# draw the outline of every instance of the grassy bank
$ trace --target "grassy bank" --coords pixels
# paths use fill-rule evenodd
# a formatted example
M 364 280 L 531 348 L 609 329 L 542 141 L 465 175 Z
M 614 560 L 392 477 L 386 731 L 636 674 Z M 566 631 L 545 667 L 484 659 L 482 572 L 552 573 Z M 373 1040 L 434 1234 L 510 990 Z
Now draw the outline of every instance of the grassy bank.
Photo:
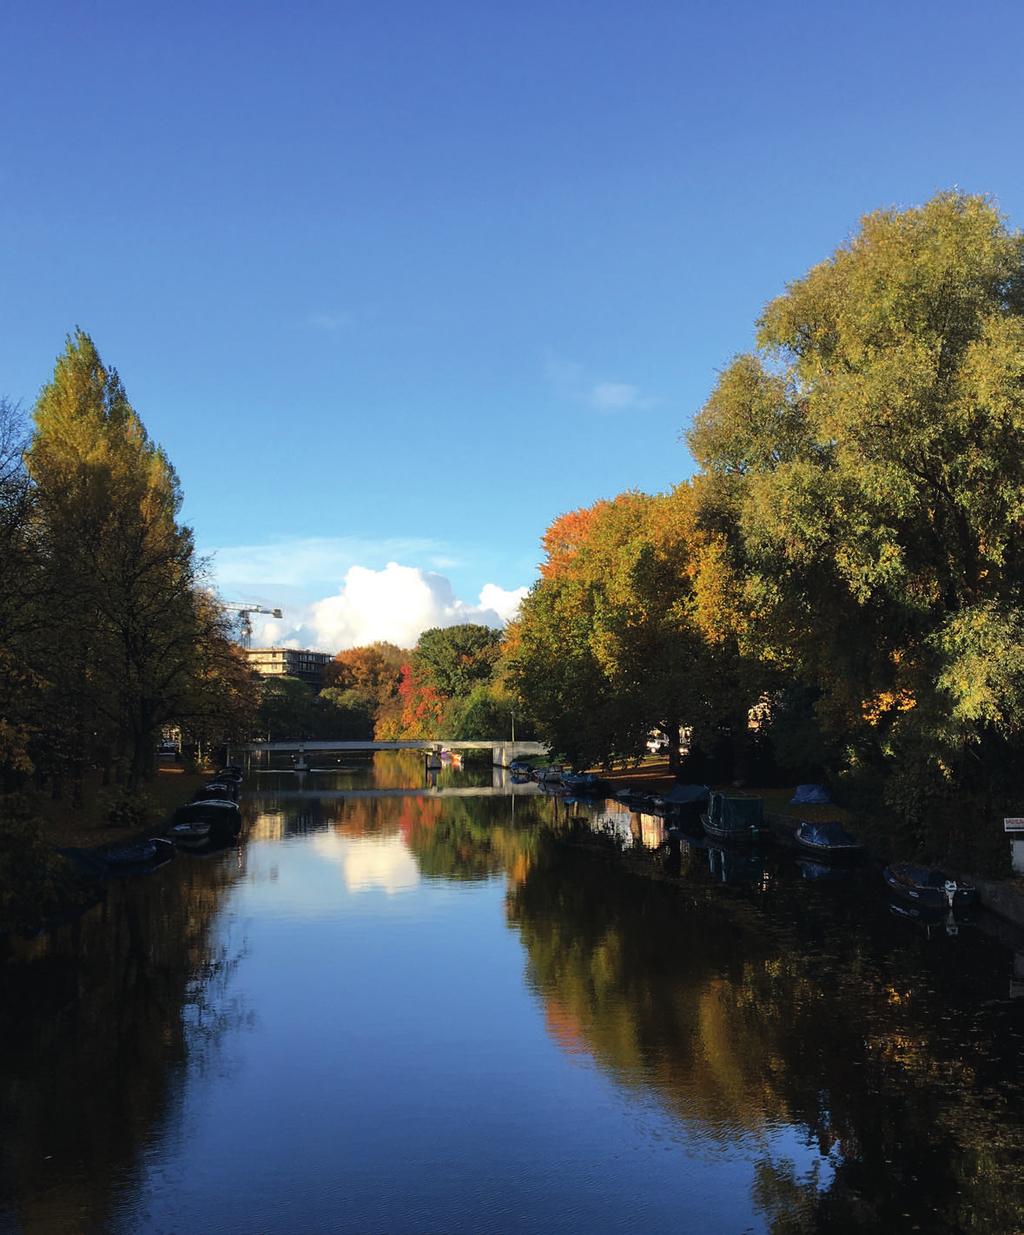
M 161 766 L 155 777 L 142 792 L 144 811 L 142 821 L 129 826 L 112 824 L 108 815 L 117 792 L 102 785 L 98 776 L 85 784 L 80 807 L 74 808 L 67 799 L 55 800 L 44 797 L 39 800 L 38 807 L 44 840 L 53 847 L 69 846 L 88 847 L 122 841 L 142 830 L 158 828 L 176 807 L 190 799 L 195 789 L 207 779 L 209 773 L 190 772 L 177 765 Z

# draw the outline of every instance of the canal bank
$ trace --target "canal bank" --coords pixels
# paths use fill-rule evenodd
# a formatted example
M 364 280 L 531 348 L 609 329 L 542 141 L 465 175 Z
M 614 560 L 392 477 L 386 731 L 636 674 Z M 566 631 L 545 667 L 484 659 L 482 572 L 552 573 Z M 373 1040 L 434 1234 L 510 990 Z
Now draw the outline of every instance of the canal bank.
M 785 807 L 793 789 L 736 789 L 735 792 L 765 799 L 765 820 L 774 835 L 788 843 L 793 843 L 794 833 L 801 822 L 821 822 L 835 818 L 852 829 L 864 843 L 866 858 L 880 866 L 907 856 L 893 853 L 884 837 L 879 838 L 880 827 L 877 820 L 866 821 L 853 812 L 836 805 L 797 805 L 791 814 Z M 924 857 L 921 862 L 948 869 L 952 875 L 975 884 L 982 907 L 1024 929 L 1024 880 L 1017 878 L 995 878 L 973 872 L 952 859 L 932 863 Z M 677 782 L 666 761 L 646 761 L 638 767 L 625 767 L 599 773 L 617 789 L 629 787 L 644 793 L 657 794 L 666 792 Z M 729 786 L 714 786 L 724 790 Z
M 40 797 L 23 801 L 20 821 L 7 820 L 7 846 L 0 855 L 0 953 L 17 934 L 33 934 L 57 927 L 81 915 L 103 895 L 109 871 L 105 869 L 103 855 L 108 849 L 122 849 L 164 833 L 175 809 L 189 800 L 196 788 L 208 780 L 209 772 L 190 772 L 175 766 L 160 768 L 156 778 L 134 802 L 148 817 L 141 824 L 137 818 L 116 824 L 108 817 L 120 794 L 115 787 L 89 782 L 84 787 L 83 803 L 76 807 L 64 800 Z

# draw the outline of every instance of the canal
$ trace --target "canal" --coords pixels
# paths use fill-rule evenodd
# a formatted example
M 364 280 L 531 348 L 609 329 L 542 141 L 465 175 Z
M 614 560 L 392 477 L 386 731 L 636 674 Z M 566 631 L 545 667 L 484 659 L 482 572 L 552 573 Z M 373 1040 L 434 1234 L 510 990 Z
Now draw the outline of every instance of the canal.
M 756 860 L 685 842 L 666 845 L 661 823 L 605 802 L 586 807 L 494 783 L 491 769 L 445 770 L 432 788 L 417 757 L 400 753 L 307 775 L 264 773 L 247 780 L 241 844 L 205 857 L 183 855 L 149 877 L 113 884 L 105 900 L 71 927 L 18 944 L 0 971 L 0 1230 L 35 1235 L 170 1233 L 680 1232 L 1016 1232 L 1024 1229 L 1024 1068 L 1021 1061 L 1024 964 L 1017 939 L 986 920 L 960 926 L 906 920 L 889 911 L 875 870 L 827 872 L 780 850 Z

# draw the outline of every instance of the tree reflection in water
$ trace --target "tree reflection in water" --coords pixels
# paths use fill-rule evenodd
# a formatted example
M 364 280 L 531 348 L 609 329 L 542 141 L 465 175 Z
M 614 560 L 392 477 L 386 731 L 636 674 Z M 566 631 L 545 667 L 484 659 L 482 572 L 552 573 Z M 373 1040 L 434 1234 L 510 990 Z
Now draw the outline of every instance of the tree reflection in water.
M 186 1060 L 199 1067 L 209 1060 L 221 1034 L 245 1015 L 220 998 L 234 961 L 211 927 L 226 894 L 240 874 L 240 855 L 235 851 L 201 860 L 181 858 L 144 880 L 111 883 L 106 900 L 70 927 L 16 946 L 14 957 L 0 969 L 0 1104 L 4 1130 L 0 1164 L 0 1227 L 6 1219 L 29 1235 L 79 1235 L 107 1230 L 119 1198 L 131 1192 L 147 1145 L 174 1112 L 183 1085 Z M 14 1197 L 14 1210 L 5 1215 L 2 1198 Z
M 707 879 L 688 880 L 698 849 L 681 865 L 682 879 L 636 878 L 618 862 L 549 836 L 536 848 L 530 870 L 509 892 L 509 915 L 528 951 L 530 980 L 544 1002 L 549 1031 L 566 1050 L 585 1051 L 624 1085 L 652 1090 L 692 1131 L 725 1147 L 741 1139 L 763 1143 L 753 1198 L 775 1232 L 1024 1230 L 1024 1188 L 1017 1175 L 1024 1138 L 1019 1030 L 1013 1010 L 1004 1002 L 1012 961 L 1008 951 L 990 939 L 931 940 L 850 899 L 809 901 L 808 889 L 784 879 L 770 888 L 714 889 Z M 816 1149 L 820 1162 L 804 1177 L 768 1143 L 785 1126 Z
M 679 1122 L 681 1152 L 702 1146 L 716 1157 L 738 1146 L 756 1159 L 753 1202 L 773 1231 L 793 1235 L 822 1231 L 1018 1231 L 1024 1226 L 1017 1166 L 1024 1144 L 1020 1034 L 1007 994 L 1014 967 L 1011 950 L 966 928 L 955 940 L 888 917 L 883 903 L 850 885 L 803 881 L 795 864 L 725 859 L 699 844 L 662 844 L 658 828 L 611 818 L 596 837 L 573 808 L 542 797 L 292 797 L 269 786 L 251 807 L 250 841 L 279 842 L 311 831 L 349 846 L 378 839 L 404 847 L 425 881 L 506 880 L 505 911 L 525 950 L 528 982 L 542 1004 L 549 1035 L 568 1054 L 586 1054 L 621 1086 L 653 1098 Z M 143 1173 L 148 1148 L 180 1124 L 185 1071 L 224 1065 L 219 1045 L 224 1030 L 244 1024 L 245 1011 L 224 988 L 235 960 L 215 919 L 245 860 L 233 854 L 206 861 L 181 859 L 149 879 L 112 887 L 108 901 L 67 931 L 26 946 L 24 958 L 2 971 L 0 1117 L 4 1120 L 0 1188 L 14 1199 L 20 1228 L 41 1235 L 105 1231 Z

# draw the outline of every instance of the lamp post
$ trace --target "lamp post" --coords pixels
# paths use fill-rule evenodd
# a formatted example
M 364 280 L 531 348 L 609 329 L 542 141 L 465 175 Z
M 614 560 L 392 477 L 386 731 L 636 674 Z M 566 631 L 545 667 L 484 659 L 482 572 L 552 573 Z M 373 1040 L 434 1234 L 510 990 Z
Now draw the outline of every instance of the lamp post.
M 514 709 L 510 709 L 511 721 L 511 741 L 514 745 L 515 741 L 515 716 Z

